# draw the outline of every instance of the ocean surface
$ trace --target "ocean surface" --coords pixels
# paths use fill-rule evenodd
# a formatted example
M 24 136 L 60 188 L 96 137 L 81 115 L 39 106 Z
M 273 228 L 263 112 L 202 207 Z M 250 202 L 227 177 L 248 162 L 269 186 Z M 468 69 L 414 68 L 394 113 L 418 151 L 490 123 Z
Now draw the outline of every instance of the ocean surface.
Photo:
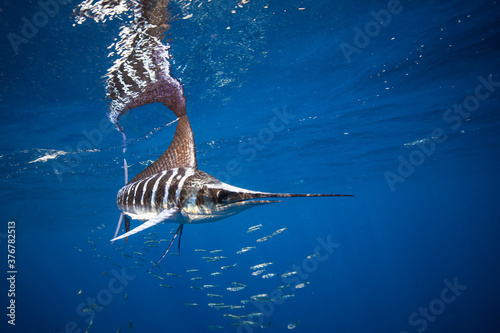
M 116 205 L 116 193 L 124 184 L 123 158 L 127 160 L 132 177 L 160 156 L 170 143 L 175 129 L 173 113 L 158 103 L 135 109 L 120 119 L 127 136 L 127 151 L 123 154 L 122 137 L 108 120 L 104 76 L 114 60 L 108 48 L 118 35 L 121 20 L 76 25 L 72 12 L 79 1 L 4 1 L 0 1 L 0 113 L 0 164 L 1 332 L 284 332 L 500 332 L 500 175 L 500 4 L 496 1 L 333 1 L 323 0 L 261 1 L 171 1 L 170 6 L 173 18 L 168 35 L 172 56 L 172 75 L 183 82 L 189 118 L 194 132 L 200 169 L 230 184 L 249 189 L 272 192 L 352 194 L 356 197 L 284 199 L 280 204 L 260 206 L 218 222 L 185 226 L 179 256 L 176 243 L 160 265 L 146 272 L 162 255 L 178 224 L 162 224 L 127 239 L 110 244 L 120 213 Z

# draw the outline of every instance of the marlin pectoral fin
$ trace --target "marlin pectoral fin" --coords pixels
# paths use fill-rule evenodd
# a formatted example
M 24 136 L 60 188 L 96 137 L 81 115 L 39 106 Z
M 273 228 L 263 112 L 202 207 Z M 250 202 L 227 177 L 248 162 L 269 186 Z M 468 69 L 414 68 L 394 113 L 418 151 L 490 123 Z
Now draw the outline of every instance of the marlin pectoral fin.
M 139 232 L 155 225 L 167 219 L 176 214 L 176 213 L 180 210 L 176 207 L 170 209 L 162 211 L 161 213 L 137 227 L 130 231 L 118 237 L 113 238 L 111 241 L 113 242 L 113 241 L 127 237 Z

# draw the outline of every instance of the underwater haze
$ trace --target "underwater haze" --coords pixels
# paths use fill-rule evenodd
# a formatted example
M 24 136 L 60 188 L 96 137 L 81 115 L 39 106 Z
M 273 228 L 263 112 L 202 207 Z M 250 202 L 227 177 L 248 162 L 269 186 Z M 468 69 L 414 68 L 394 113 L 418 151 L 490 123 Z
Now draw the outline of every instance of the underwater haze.
M 165 42 L 170 44 L 171 74 L 183 84 L 188 114 L 194 134 L 199 169 L 231 185 L 254 190 L 279 193 L 348 193 L 355 197 L 285 198 L 278 204 L 260 206 L 214 223 L 185 225 L 179 256 L 177 242 L 159 265 L 146 272 L 164 253 L 179 224 L 164 222 L 129 238 L 111 243 L 120 214 L 115 196 L 124 183 L 123 158 L 132 178 L 160 156 L 173 140 L 176 116 L 159 102 L 134 109 L 119 119 L 127 137 L 125 154 L 121 134 L 109 120 L 104 76 L 117 56 L 110 53 L 126 17 L 99 23 L 89 20 L 77 25 L 72 13 L 80 1 L 46 0 L 4 0 L 0 2 L 1 47 L 0 134 L 1 265 L 2 269 L 0 332 L 336 332 L 432 333 L 437 332 L 500 332 L 500 175 L 500 2 L 381 0 L 366 1 L 292 0 L 172 0 L 169 5 L 172 18 Z

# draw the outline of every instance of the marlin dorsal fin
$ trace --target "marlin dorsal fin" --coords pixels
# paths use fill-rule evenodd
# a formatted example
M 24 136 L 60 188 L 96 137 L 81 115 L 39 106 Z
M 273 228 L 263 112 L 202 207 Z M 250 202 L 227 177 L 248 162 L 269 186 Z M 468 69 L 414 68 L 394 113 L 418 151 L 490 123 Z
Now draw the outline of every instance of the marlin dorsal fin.
M 184 115 L 179 117 L 179 118 L 173 140 L 169 147 L 159 158 L 131 180 L 130 183 L 152 176 L 166 170 L 182 167 L 185 167 L 197 169 L 196 153 L 193 133 L 188 119 L 187 115 Z

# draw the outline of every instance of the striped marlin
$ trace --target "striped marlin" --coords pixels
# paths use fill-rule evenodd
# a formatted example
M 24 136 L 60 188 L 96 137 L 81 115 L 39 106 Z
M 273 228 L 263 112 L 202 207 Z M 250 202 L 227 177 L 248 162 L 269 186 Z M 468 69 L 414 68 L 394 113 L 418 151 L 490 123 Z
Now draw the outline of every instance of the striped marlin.
M 113 241 L 128 237 L 162 222 L 180 223 L 163 259 L 178 234 L 180 240 L 184 224 L 192 224 L 212 222 L 226 218 L 249 208 L 261 205 L 279 202 L 279 200 L 268 200 L 272 198 L 303 197 L 320 197 L 353 196 L 342 194 L 305 194 L 273 193 L 254 191 L 233 186 L 223 182 L 197 168 L 196 154 L 193 133 L 187 115 L 183 114 L 179 118 L 173 141 L 167 150 L 155 161 L 119 190 L 117 197 L 117 204 L 123 215 L 127 217 L 146 222 L 129 231 L 126 224 L 126 233 L 117 236 L 121 222 L 121 218 Z
M 168 252 L 175 238 L 179 235 L 179 247 L 184 224 L 206 223 L 226 218 L 251 207 L 278 202 L 270 198 L 351 196 L 338 194 L 301 194 L 271 193 L 247 190 L 224 183 L 197 168 L 196 154 L 193 134 L 186 112 L 186 101 L 182 84 L 170 74 L 170 45 L 162 43 L 170 26 L 169 21 L 170 15 L 168 10 L 169 0 L 84 0 L 76 11 L 76 21 L 79 25 L 89 18 L 97 22 L 111 19 L 120 14 L 126 15 L 127 24 L 122 26 L 118 41 L 114 43 L 115 53 L 120 56 L 109 69 L 106 75 L 108 95 L 111 100 L 109 107 L 109 117 L 121 133 L 125 144 L 126 140 L 125 133 L 119 123 L 120 116 L 130 110 L 152 103 L 162 103 L 179 118 L 173 140 L 168 149 L 154 162 L 128 182 L 126 161 L 124 161 L 125 179 L 125 186 L 120 189 L 117 196 L 117 203 L 121 213 L 113 241 L 124 238 L 163 222 L 172 222 L 180 224 L 162 259 Z M 134 229 L 130 230 L 130 218 L 145 222 Z M 123 220 L 125 220 L 125 233 L 117 236 Z

